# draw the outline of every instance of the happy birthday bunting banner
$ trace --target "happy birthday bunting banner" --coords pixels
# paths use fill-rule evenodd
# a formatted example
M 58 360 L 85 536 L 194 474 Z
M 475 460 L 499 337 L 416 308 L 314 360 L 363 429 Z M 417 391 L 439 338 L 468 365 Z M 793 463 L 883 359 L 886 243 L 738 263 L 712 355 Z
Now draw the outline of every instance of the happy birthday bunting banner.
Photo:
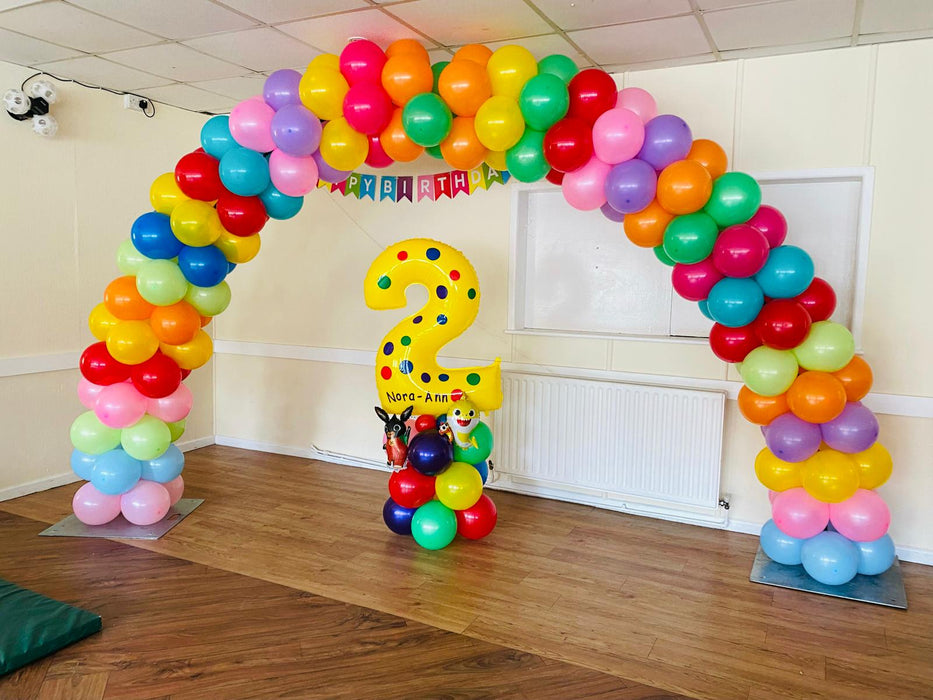
M 510 178 L 509 171 L 499 171 L 482 162 L 480 167 L 469 170 L 458 170 L 418 176 L 394 176 L 388 175 L 378 176 L 370 174 L 351 172 L 342 183 L 328 183 L 322 180 L 318 182 L 317 188 L 340 193 L 344 196 L 352 196 L 358 199 L 368 198 L 380 202 L 386 200 L 397 203 L 403 200 L 413 202 L 425 199 L 436 201 L 445 196 L 452 199 L 461 194 L 470 195 L 479 189 L 488 190 L 492 184 L 506 184 Z

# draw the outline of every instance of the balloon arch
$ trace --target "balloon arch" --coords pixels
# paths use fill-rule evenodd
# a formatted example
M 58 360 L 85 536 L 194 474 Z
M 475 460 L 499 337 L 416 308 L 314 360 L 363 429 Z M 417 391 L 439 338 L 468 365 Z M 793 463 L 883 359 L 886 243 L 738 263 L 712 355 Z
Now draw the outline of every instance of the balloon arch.
M 803 249 L 783 243 L 787 224 L 778 210 L 761 204 L 760 186 L 748 174 L 727 171 L 726 153 L 714 141 L 695 139 L 683 118 L 658 113 L 652 95 L 636 87 L 619 90 L 602 69 L 579 70 L 569 57 L 554 54 L 538 61 L 521 46 L 464 46 L 449 60 L 431 64 L 424 46 L 405 38 L 384 50 L 370 40 L 353 41 L 338 55 L 318 55 L 304 72 L 279 70 L 266 79 L 263 95 L 243 101 L 228 116 L 212 116 L 200 131 L 201 148 L 182 156 L 174 171 L 157 177 L 149 190 L 153 211 L 139 215 L 116 257 L 122 276 L 111 281 L 88 321 L 96 341 L 83 352 L 78 395 L 88 410 L 71 425 L 73 471 L 85 481 L 73 500 L 74 512 L 86 525 L 104 524 L 121 514 L 136 525 L 157 522 L 182 495 L 183 453 L 173 444 L 182 434 L 193 396 L 182 380 L 212 356 L 212 341 L 203 328 L 231 302 L 226 275 L 258 254 L 264 222 L 294 217 L 319 180 L 336 184 L 364 163 L 376 168 L 414 160 L 425 152 L 464 172 L 485 164 L 527 183 L 544 178 L 560 186 L 567 203 L 580 210 L 601 209 L 635 245 L 652 248 L 661 263 L 671 267 L 673 288 L 715 322 L 710 335 L 711 350 L 725 362 L 736 364 L 744 381 L 737 403 L 746 419 L 762 427 L 766 444 L 755 460 L 755 473 L 771 495 L 773 518 L 761 529 L 761 546 L 774 561 L 802 565 L 819 582 L 839 585 L 859 574 L 880 574 L 894 562 L 887 506 L 874 490 L 888 479 L 893 464 L 887 450 L 877 442 L 878 421 L 861 402 L 873 383 L 870 366 L 854 354 L 854 340 L 847 328 L 830 320 L 836 297 Z

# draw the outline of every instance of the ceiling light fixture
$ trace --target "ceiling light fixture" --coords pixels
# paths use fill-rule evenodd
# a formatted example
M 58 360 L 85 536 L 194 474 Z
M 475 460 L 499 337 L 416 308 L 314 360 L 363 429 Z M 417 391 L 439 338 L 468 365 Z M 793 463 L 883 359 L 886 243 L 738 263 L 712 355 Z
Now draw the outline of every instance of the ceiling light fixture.
M 28 93 L 21 89 L 8 89 L 3 96 L 3 103 L 9 116 L 18 121 L 31 120 L 33 131 L 44 136 L 54 136 L 58 129 L 57 120 L 49 113 L 50 105 L 56 102 L 58 94 L 56 89 L 50 82 L 43 80 L 35 81 L 29 88 Z

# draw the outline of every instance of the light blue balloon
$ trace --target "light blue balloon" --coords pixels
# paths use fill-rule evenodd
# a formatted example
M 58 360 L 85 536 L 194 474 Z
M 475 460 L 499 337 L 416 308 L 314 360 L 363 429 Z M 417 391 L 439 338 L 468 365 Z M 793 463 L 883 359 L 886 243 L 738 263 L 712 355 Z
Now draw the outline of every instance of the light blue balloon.
M 239 146 L 233 138 L 229 129 L 229 115 L 219 115 L 211 118 L 203 125 L 200 135 L 201 146 L 207 153 L 215 158 L 220 159 L 230 150 Z
M 805 570 L 812 578 L 826 585 L 841 585 L 847 583 L 857 574 L 859 563 L 859 550 L 856 544 L 836 532 L 825 531 L 804 541 L 801 550 L 801 560 Z
M 284 194 L 270 184 L 259 196 L 268 216 L 274 219 L 281 220 L 292 218 L 301 210 L 304 198 L 300 196 L 289 196 Z
M 763 550 L 770 559 L 781 564 L 790 565 L 801 565 L 801 548 L 804 540 L 792 537 L 782 532 L 773 521 L 769 519 L 762 528 L 760 535 L 760 543 Z
M 484 485 L 487 482 L 488 476 L 488 465 L 486 460 L 473 465 L 477 470 L 480 474 Z
M 161 483 L 166 483 L 173 480 L 181 474 L 184 466 L 184 455 L 173 443 L 162 455 L 155 459 L 142 462 L 141 478 Z
M 121 448 L 115 448 L 98 456 L 92 472 L 90 481 L 99 492 L 108 495 L 119 495 L 125 493 L 134 487 L 141 477 L 142 466 L 140 462 L 129 455 Z
M 889 569 L 893 565 L 896 553 L 892 538 L 887 534 L 876 540 L 868 542 L 856 542 L 855 544 L 859 551 L 858 573 L 866 575 L 878 575 Z
M 94 466 L 97 460 L 98 455 L 90 454 L 74 449 L 71 455 L 70 461 L 71 467 L 75 474 L 81 479 L 86 481 L 90 481 Z
M 772 249 L 764 266 L 754 277 L 765 295 L 771 298 L 791 298 L 803 293 L 813 281 L 814 273 L 814 264 L 809 254 L 798 246 L 784 245 Z
M 219 173 L 222 184 L 232 193 L 242 196 L 255 196 L 261 194 L 271 184 L 268 163 L 262 153 L 238 146 L 226 152 L 220 160 Z
M 758 315 L 764 303 L 764 296 L 761 288 L 753 278 L 724 278 L 714 285 L 707 299 L 707 308 L 714 321 L 724 326 L 731 327 L 739 327 L 747 325 L 754 321 Z

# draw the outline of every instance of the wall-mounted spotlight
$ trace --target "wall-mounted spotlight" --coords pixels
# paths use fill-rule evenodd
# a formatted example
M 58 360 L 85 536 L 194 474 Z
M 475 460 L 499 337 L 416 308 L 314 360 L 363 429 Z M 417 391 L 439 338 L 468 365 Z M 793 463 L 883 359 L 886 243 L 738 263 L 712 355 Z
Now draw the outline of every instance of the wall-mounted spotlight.
M 52 136 L 57 132 L 58 126 L 57 120 L 49 113 L 50 106 L 57 100 L 57 92 L 54 86 L 47 81 L 40 80 L 33 83 L 29 88 L 28 94 L 21 89 L 8 89 L 3 96 L 3 102 L 9 116 L 19 121 L 32 120 L 32 127 L 35 132 L 44 136 Z

